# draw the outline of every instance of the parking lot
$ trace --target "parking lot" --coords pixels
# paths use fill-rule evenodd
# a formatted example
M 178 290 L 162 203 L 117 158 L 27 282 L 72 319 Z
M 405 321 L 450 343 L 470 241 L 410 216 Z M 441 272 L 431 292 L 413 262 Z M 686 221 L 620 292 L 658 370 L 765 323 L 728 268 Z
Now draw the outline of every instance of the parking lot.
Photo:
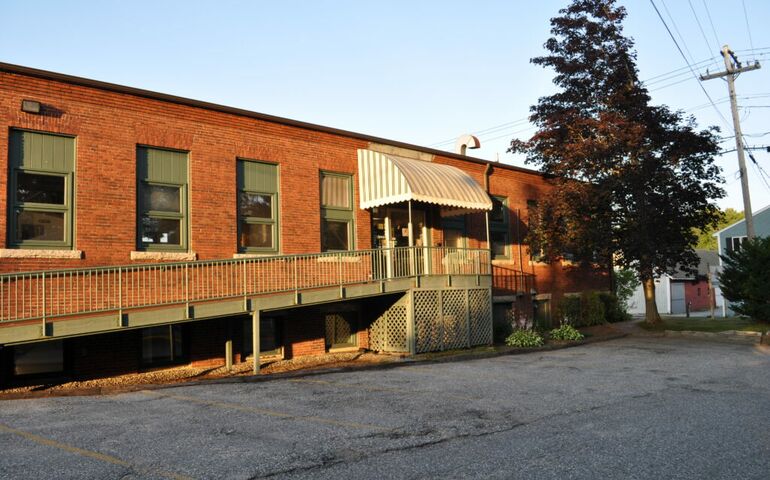
M 0 402 L 0 478 L 407 478 L 767 478 L 770 467 L 770 349 L 669 338 L 629 337 L 617 340 L 561 350 L 459 362 L 411 364 L 389 369 L 331 373 L 263 382 L 239 382 L 181 386 L 117 395 L 16 400 Z

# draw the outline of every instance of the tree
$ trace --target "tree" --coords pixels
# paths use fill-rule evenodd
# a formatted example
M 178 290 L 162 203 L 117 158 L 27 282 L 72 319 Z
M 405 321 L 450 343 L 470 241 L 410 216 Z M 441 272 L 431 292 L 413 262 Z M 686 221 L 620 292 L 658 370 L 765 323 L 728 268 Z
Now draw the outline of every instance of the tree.
M 705 230 L 695 229 L 695 233 L 698 237 L 696 248 L 701 249 L 716 251 L 718 250 L 718 244 L 717 239 L 712 235 L 716 232 L 743 219 L 744 217 L 743 212 L 730 208 L 728 208 L 721 212 L 722 218 L 714 228 Z
M 548 260 L 568 253 L 580 259 L 608 262 L 612 259 L 620 267 L 634 270 L 644 287 L 647 322 L 660 323 L 654 296 L 654 277 L 680 266 L 692 270 L 697 263 L 695 228 L 705 230 L 715 227 L 720 213 L 713 200 L 724 196 L 720 171 L 712 159 L 719 150 L 716 127 L 697 131 L 694 119 L 663 106 L 653 106 L 647 90 L 639 81 L 632 39 L 623 36 L 622 23 L 627 11 L 612 0 L 574 0 L 556 17 L 551 19 L 552 35 L 545 43 L 546 55 L 530 60 L 535 64 L 555 69 L 554 83 L 561 91 L 541 98 L 531 109 L 530 121 L 537 125 L 538 131 L 527 141 L 513 140 L 509 151 L 526 154 L 527 161 L 554 177 L 554 192 L 541 201 L 529 237 Z
M 736 312 L 750 317 L 756 320 L 770 321 L 770 269 L 770 238 L 758 238 L 748 241 L 742 242 L 739 249 L 730 251 L 721 257 L 723 261 L 723 270 L 719 277 L 723 294 L 727 299 L 735 303 L 730 307 Z

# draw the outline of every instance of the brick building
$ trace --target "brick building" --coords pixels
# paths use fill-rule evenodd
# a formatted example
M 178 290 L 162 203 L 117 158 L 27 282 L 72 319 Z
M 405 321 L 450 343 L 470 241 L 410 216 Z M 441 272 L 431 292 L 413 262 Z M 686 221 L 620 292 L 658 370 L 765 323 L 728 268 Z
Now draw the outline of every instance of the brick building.
M 0 63 L 0 167 L 8 173 L 0 176 L 0 366 L 5 383 L 30 375 L 63 372 L 83 378 L 182 363 L 214 365 L 260 353 L 288 357 L 348 348 L 415 352 L 490 343 L 492 300 L 527 314 L 534 299 L 542 304 L 541 314 L 564 293 L 609 287 L 605 269 L 533 262 L 525 244 L 527 213 L 550 188 L 548 180 L 534 171 L 361 134 L 163 94 Z

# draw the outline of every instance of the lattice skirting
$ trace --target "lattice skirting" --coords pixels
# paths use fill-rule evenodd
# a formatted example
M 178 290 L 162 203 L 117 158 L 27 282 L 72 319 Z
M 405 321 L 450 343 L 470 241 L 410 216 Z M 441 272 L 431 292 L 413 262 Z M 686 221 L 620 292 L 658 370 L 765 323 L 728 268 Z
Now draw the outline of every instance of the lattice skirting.
M 492 314 L 491 293 L 489 289 L 456 289 L 428 290 L 418 289 L 413 291 L 413 308 L 415 353 L 464 348 L 492 343 Z
M 473 289 L 450 288 L 446 289 L 416 289 L 405 295 L 372 322 L 369 328 L 370 349 L 377 351 L 424 353 L 491 344 L 493 330 L 491 292 L 488 288 Z
M 400 299 L 372 323 L 369 329 L 370 338 L 369 339 L 371 349 L 377 351 L 400 352 L 409 352 L 409 346 L 407 333 L 409 314 L 409 296 L 405 295 Z

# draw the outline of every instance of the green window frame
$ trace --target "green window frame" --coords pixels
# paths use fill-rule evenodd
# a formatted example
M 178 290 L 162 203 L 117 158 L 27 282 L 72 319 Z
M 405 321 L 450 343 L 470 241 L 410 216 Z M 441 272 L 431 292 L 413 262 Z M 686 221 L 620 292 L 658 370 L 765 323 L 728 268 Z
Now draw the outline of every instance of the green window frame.
M 188 157 L 187 152 L 142 146 L 137 147 L 137 202 L 138 206 L 137 225 L 137 244 L 139 249 L 150 251 L 186 251 L 188 247 Z
M 320 176 L 321 224 L 321 251 L 340 251 L 353 250 L 355 246 L 354 235 L 355 230 L 353 200 L 353 176 L 349 174 L 336 173 L 321 171 Z
M 510 253 L 510 217 L 507 198 L 499 196 L 492 196 L 493 209 L 489 214 L 490 242 L 490 247 L 493 259 L 500 259 L 507 260 L 511 258 Z
M 359 320 L 357 311 L 341 311 L 337 312 L 329 312 L 324 315 L 325 333 L 325 344 L 327 351 L 332 349 L 357 347 L 358 343 L 358 336 Z
M 74 215 L 74 183 L 75 141 L 74 137 L 48 133 L 17 130 L 11 130 L 9 141 L 8 224 L 8 245 L 12 248 L 70 249 L 73 245 Z
M 145 328 L 140 331 L 141 339 L 141 365 L 147 367 L 178 364 L 184 363 L 188 360 L 187 351 L 187 334 L 185 325 L 175 324 L 173 325 L 165 325 Z
M 238 227 L 238 251 L 246 253 L 279 253 L 279 237 L 279 172 L 278 165 L 264 162 L 242 159 L 237 159 L 237 180 L 238 184 L 237 193 Z

